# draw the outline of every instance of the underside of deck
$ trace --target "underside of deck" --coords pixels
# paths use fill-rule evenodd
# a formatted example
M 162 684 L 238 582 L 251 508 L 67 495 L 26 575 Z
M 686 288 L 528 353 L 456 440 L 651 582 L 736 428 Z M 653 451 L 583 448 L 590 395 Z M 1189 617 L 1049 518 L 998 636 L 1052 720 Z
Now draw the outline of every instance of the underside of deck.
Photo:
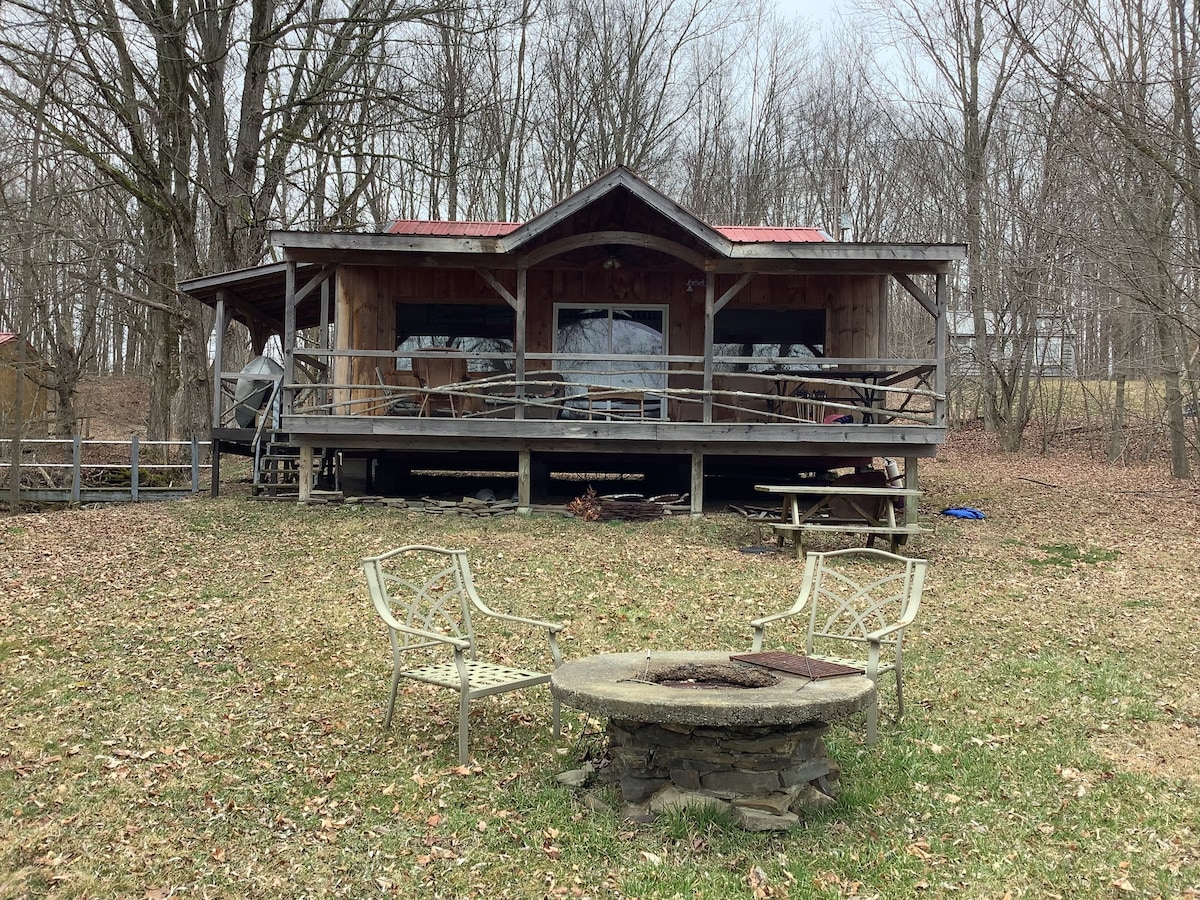
M 905 460 L 905 470 L 915 479 L 917 459 L 933 457 L 946 434 L 942 428 L 928 426 L 792 424 L 676 423 L 664 421 L 609 422 L 296 415 L 283 417 L 281 438 L 319 458 L 324 457 L 338 474 L 338 486 L 348 492 L 402 496 L 413 488 L 409 477 L 416 472 L 508 474 L 515 478 L 522 507 L 551 501 L 563 490 L 551 487 L 551 473 L 602 473 L 643 478 L 645 493 L 689 493 L 694 513 L 703 510 L 706 479 L 711 491 L 714 479 L 747 482 L 821 477 L 829 471 L 868 465 L 873 458 L 892 457 Z M 232 432 L 217 436 L 228 451 L 240 442 Z

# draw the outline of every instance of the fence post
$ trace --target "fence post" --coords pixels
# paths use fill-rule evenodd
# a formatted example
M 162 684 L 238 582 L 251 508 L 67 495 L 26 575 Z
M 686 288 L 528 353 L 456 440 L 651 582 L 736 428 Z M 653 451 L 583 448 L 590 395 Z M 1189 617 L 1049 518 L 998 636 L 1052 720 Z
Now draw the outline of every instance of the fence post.
M 79 504 L 80 500 L 81 480 L 81 437 L 78 433 L 73 437 L 72 452 L 72 472 L 71 503 L 75 505 Z
M 191 493 L 194 494 L 198 493 L 199 487 L 199 443 L 197 437 L 194 435 L 191 441 Z
M 138 436 L 133 434 L 130 441 L 131 459 L 131 500 L 138 503 L 139 475 L 139 452 L 140 446 Z

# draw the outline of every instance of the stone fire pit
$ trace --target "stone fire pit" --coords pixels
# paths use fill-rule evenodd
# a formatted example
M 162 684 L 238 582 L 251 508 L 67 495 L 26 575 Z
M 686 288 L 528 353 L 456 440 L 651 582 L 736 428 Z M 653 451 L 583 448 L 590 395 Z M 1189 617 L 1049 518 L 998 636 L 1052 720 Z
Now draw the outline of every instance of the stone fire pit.
M 607 719 L 614 774 L 618 779 L 627 817 L 647 821 L 667 809 L 711 804 L 725 807 L 742 827 L 753 830 L 783 830 L 798 823 L 800 814 L 829 805 L 839 792 L 840 767 L 828 758 L 823 738 L 831 722 L 865 708 L 874 699 L 875 685 L 861 674 L 816 680 L 730 660 L 728 652 L 642 652 L 591 656 L 566 663 L 552 674 L 551 691 L 566 705 Z

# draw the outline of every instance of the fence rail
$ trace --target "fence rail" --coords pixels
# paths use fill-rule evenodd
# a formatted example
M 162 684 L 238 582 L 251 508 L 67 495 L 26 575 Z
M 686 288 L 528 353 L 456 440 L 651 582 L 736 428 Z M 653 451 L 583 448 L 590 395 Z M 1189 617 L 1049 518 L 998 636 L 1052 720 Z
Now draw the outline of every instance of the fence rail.
M 144 441 L 135 436 L 126 441 L 86 440 L 77 435 L 72 438 L 52 439 L 0 439 L 0 499 L 4 499 L 11 482 L 14 463 L 19 471 L 19 500 L 43 502 L 137 502 L 143 499 L 162 499 L 200 493 L 202 469 L 211 472 L 211 463 L 202 462 L 202 450 L 211 447 L 208 441 Z M 14 450 L 19 446 L 20 458 L 14 462 Z

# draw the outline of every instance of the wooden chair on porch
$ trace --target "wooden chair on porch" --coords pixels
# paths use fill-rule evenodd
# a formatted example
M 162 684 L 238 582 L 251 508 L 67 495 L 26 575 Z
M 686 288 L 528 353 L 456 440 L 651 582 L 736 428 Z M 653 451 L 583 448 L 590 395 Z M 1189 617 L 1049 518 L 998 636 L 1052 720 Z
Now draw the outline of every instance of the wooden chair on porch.
M 399 415 L 419 415 L 422 399 L 419 380 L 410 372 L 398 370 L 389 371 L 386 375 L 376 366 L 375 372 L 384 400 L 382 408 L 372 407 L 371 414 Z
M 927 565 L 926 560 L 904 557 L 878 549 L 854 548 L 829 552 L 808 553 L 798 597 L 789 609 L 753 620 L 753 652 L 761 652 L 767 625 L 795 620 L 801 625 L 793 632 L 798 639 L 802 635 L 805 656 L 860 668 L 877 686 L 881 675 L 894 672 L 897 702 L 896 722 L 903 716 L 902 654 L 904 631 L 913 622 L 919 610 Z M 876 742 L 879 710 L 878 697 L 867 710 L 867 743 Z M 832 648 L 844 647 L 848 643 L 860 649 L 832 653 Z
M 550 672 L 480 659 L 475 626 L 478 618 L 497 621 L 507 630 L 515 625 L 546 631 L 553 669 L 563 663 L 556 639 L 563 625 L 495 612 L 477 594 L 466 551 L 421 545 L 408 545 L 361 560 L 374 607 L 387 626 L 392 653 L 393 671 L 384 728 L 391 726 L 400 680 L 409 679 L 457 691 L 459 695 L 458 749 L 460 765 L 468 762 L 468 729 L 469 703 L 474 699 L 549 683 Z M 555 697 L 552 709 L 554 735 L 560 735 L 560 703 Z
M 469 405 L 464 397 L 458 396 L 453 390 L 437 390 L 446 386 L 459 385 L 467 380 L 467 362 L 465 356 L 451 348 L 429 348 L 439 351 L 441 355 L 413 357 L 412 362 L 413 372 L 423 389 L 420 415 L 448 414 L 456 417 L 462 415 Z
M 586 392 L 587 412 L 587 419 L 620 420 L 641 420 L 646 418 L 646 390 L 589 385 Z

